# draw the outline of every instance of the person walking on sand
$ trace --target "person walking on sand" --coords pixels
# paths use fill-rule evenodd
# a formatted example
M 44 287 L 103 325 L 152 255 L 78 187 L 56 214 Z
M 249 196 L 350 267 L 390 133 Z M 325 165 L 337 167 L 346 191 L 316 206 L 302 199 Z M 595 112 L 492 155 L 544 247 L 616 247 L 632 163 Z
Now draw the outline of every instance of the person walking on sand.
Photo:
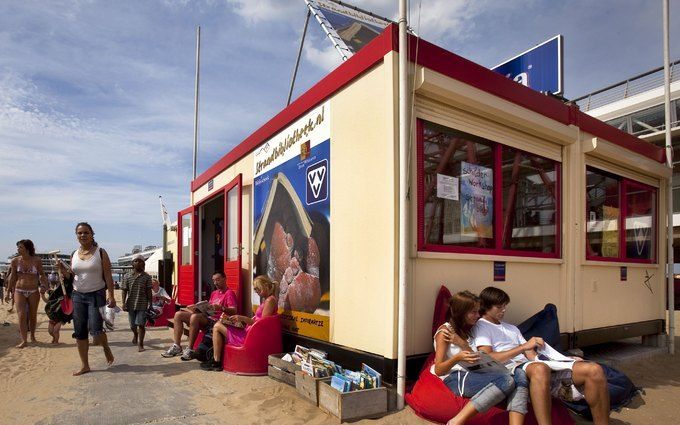
M 93 338 L 94 344 L 102 346 L 107 362 L 110 366 L 114 361 L 114 356 L 109 346 L 107 336 L 103 328 L 103 318 L 98 308 L 108 305 L 111 309 L 116 306 L 110 260 L 106 251 L 99 247 L 94 238 L 94 232 L 91 226 L 84 221 L 76 225 L 76 234 L 80 247 L 72 254 L 71 267 L 66 266 L 62 261 L 58 262 L 58 267 L 65 278 L 73 277 L 73 290 L 72 294 L 74 331 L 73 335 L 76 340 L 78 352 L 81 362 L 80 370 L 73 372 L 74 377 L 90 372 L 88 353 L 89 349 L 88 331 Z
M 147 318 L 147 310 L 151 307 L 152 297 L 151 288 L 152 290 L 151 276 L 145 272 L 145 262 L 144 258 L 141 254 L 137 254 L 132 261 L 133 270 L 125 276 L 121 286 L 123 310 L 128 312 L 130 327 L 133 333 L 132 344 L 138 345 L 138 352 L 144 351 L 144 345 L 145 329 Z
M 22 341 L 16 348 L 26 348 L 29 327 L 31 342 L 36 342 L 35 333 L 37 322 L 37 311 L 41 293 L 45 291 L 47 281 L 40 258 L 35 255 L 35 248 L 32 240 L 24 239 L 16 243 L 18 255 L 11 260 L 8 288 L 8 292 L 13 292 L 17 305 L 17 311 L 20 333 Z

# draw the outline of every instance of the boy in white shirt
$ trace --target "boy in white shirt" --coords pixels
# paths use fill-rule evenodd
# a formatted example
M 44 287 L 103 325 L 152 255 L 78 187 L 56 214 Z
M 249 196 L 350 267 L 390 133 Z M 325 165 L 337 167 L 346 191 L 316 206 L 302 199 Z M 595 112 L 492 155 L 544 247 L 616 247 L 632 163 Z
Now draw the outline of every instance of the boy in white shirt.
M 536 348 L 545 346 L 541 337 L 533 337 L 527 342 L 517 327 L 502 321 L 510 298 L 506 292 L 494 287 L 487 287 L 480 294 L 480 313 L 482 317 L 473 328 L 473 332 L 478 350 L 486 352 L 499 362 L 509 364 L 519 364 L 515 372 L 521 374 L 525 372 L 529 382 L 529 389 L 532 406 L 539 425 L 551 425 L 551 399 L 550 382 L 551 369 L 545 363 L 532 363 L 522 365 L 537 356 Z M 578 361 L 573 364 L 572 377 L 574 385 L 581 388 L 592 414 L 594 425 L 609 425 L 610 402 L 606 378 L 602 369 L 597 363 Z

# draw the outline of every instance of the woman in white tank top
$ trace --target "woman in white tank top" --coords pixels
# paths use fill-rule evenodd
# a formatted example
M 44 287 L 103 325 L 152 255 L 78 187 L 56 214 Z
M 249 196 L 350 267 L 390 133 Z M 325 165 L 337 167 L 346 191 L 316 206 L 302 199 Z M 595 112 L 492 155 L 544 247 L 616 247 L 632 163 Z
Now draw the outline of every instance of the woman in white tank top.
M 79 356 L 82 364 L 81 369 L 73 373 L 74 377 L 90 371 L 88 355 L 89 347 L 88 331 L 93 338 L 95 343 L 102 346 L 108 365 L 112 364 L 114 360 L 103 326 L 103 320 L 99 308 L 107 305 L 112 308 L 116 305 L 113 289 L 113 280 L 111 274 L 111 264 L 107 253 L 96 244 L 92 227 L 88 223 L 82 222 L 76 225 L 76 234 L 81 247 L 73 253 L 71 267 L 59 262 L 60 269 L 65 276 L 73 276 L 73 285 L 74 289 L 72 293 L 73 309 L 74 339 L 76 339 Z
M 447 425 L 456 425 L 463 424 L 479 412 L 484 412 L 507 398 L 511 425 L 522 425 L 527 409 L 527 387 L 518 388 L 509 372 L 493 372 L 477 373 L 467 371 L 464 365 L 471 364 L 478 360 L 479 356 L 471 334 L 471 329 L 479 318 L 479 298 L 467 290 L 453 295 L 449 303 L 449 321 L 439 327 L 434 336 L 435 359 L 430 371 L 439 377 L 454 395 L 471 399 Z

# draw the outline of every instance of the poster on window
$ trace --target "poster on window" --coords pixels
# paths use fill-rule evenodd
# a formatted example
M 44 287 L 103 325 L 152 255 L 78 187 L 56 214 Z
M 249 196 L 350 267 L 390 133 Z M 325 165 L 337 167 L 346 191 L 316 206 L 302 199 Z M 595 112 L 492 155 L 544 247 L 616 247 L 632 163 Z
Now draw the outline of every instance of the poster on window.
M 605 205 L 603 207 L 602 247 L 602 257 L 619 257 L 619 234 L 618 230 L 619 214 L 619 208 Z
M 479 165 L 468 163 L 463 161 L 461 164 L 461 172 L 460 181 L 461 235 L 482 238 L 493 238 L 493 169 Z
M 330 105 L 327 101 L 282 131 L 255 150 L 254 161 L 255 170 L 253 202 L 254 208 L 253 276 L 265 274 L 279 283 L 278 294 L 279 310 L 284 328 L 288 332 L 327 341 L 329 337 L 330 311 L 329 251 L 330 229 Z M 251 295 L 255 308 L 259 303 L 259 297 L 253 291 Z

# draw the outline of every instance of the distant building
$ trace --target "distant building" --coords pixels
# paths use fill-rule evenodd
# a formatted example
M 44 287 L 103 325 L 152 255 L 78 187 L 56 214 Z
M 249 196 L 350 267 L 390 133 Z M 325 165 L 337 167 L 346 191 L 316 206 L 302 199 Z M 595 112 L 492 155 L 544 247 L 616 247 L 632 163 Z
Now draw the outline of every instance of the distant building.
M 54 268 L 53 261 L 54 255 L 52 254 L 36 252 L 36 256 L 40 257 L 42 263 L 43 269 L 46 273 L 50 273 L 57 270 Z M 70 264 L 71 259 L 69 254 L 60 253 L 56 254 L 58 258 L 67 264 Z M 17 254 L 7 257 L 8 261 L 7 263 L 0 263 L 0 271 L 9 270 L 9 263 Z
M 127 253 L 117 259 L 116 271 L 123 274 L 125 270 L 132 268 L 132 260 L 136 255 L 140 254 L 144 257 L 146 264 L 146 271 L 154 277 L 158 277 L 158 260 L 162 260 L 162 248 L 154 245 L 147 246 L 142 249 L 142 245 L 135 245 L 130 253 Z

